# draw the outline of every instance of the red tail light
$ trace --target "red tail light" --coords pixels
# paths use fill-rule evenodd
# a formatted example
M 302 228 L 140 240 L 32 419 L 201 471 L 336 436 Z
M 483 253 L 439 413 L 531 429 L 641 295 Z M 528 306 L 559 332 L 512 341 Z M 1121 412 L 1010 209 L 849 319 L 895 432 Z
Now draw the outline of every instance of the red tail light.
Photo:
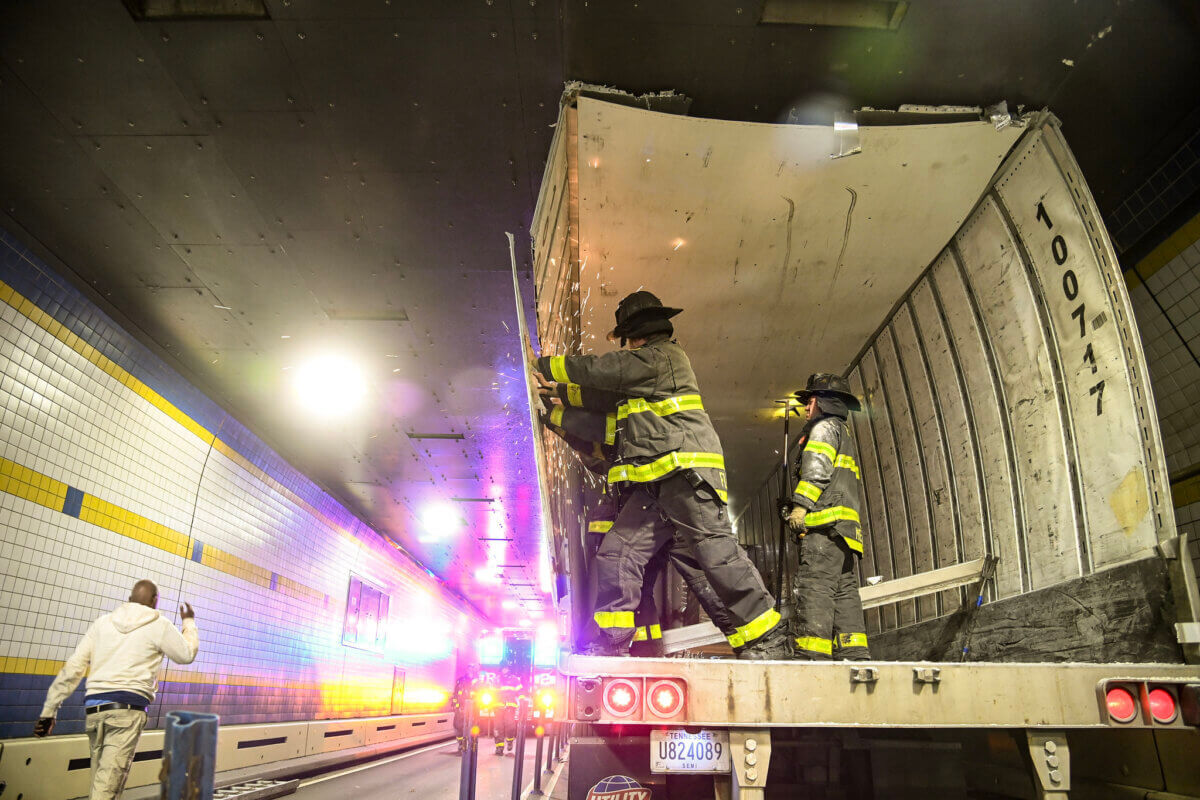
M 633 715 L 639 707 L 640 701 L 640 693 L 638 688 L 632 681 L 625 679 L 618 679 L 609 683 L 605 688 L 603 698 L 605 710 L 614 717 L 627 717 Z
M 664 719 L 675 716 L 682 710 L 684 703 L 684 696 L 682 688 L 675 681 L 665 680 L 660 680 L 651 684 L 647 691 L 647 704 L 650 710 L 654 715 Z
M 1113 686 L 1106 692 L 1106 702 L 1109 714 L 1115 721 L 1125 723 L 1132 721 L 1137 715 L 1138 707 L 1137 700 L 1129 690 L 1123 686 Z
M 1166 688 L 1158 687 L 1148 690 L 1148 700 L 1151 714 L 1155 721 L 1162 723 L 1169 723 L 1174 721 L 1178 713 L 1178 709 L 1175 696 Z

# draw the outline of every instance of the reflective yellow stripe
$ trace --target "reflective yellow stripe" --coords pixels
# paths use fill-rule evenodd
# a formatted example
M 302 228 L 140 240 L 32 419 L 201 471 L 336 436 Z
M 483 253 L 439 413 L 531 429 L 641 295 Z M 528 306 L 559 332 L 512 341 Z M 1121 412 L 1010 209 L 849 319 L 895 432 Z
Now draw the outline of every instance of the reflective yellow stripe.
M 809 513 L 805 520 L 807 527 L 816 527 L 834 523 L 841 520 L 852 521 L 856 523 L 861 522 L 858 513 L 852 508 L 841 506 L 833 506 L 823 510 Z
M 648 638 L 647 630 L 645 626 L 640 626 L 636 628 L 632 641 L 646 641 Z
M 745 645 L 744 637 L 739 632 L 726 637 L 731 647 L 741 647 Z
M 843 537 L 851 550 L 861 554 L 863 553 L 863 544 L 860 540 L 847 537 Z M 861 537 L 861 531 L 857 534 Z
M 808 482 L 804 481 L 800 481 L 793 492 L 814 502 L 818 500 L 823 490 Z
M 550 369 L 553 380 L 560 382 L 570 382 L 565 368 L 565 356 L 556 356 L 550 358 Z
M 581 387 L 580 385 L 572 383 L 567 383 L 567 400 L 568 404 L 577 407 L 582 407 Z
M 634 612 L 630 611 L 619 611 L 617 612 L 595 612 L 593 616 L 596 623 L 601 629 L 622 628 L 634 628 Z
M 737 631 L 746 642 L 752 642 L 768 632 L 779 623 L 781 618 L 778 612 L 772 607 L 744 626 L 738 626 Z
M 839 454 L 834 463 L 835 468 L 843 468 L 851 470 L 860 481 L 861 479 L 859 468 L 854 459 L 847 455 Z
M 696 394 L 682 395 L 655 402 L 648 402 L 641 398 L 632 398 L 621 403 L 617 410 L 617 419 L 624 419 L 632 414 L 649 412 L 661 417 L 682 411 L 695 410 L 703 410 L 701 396 Z
M 864 633 L 852 633 L 848 634 L 838 634 L 836 638 L 836 644 L 838 648 L 861 647 L 866 648 L 868 645 L 867 635 Z
M 723 503 L 728 504 L 728 494 L 726 491 L 719 489 L 715 489 L 717 494 Z
M 588 527 L 588 532 L 593 533 L 607 533 L 613 526 L 613 521 L 604 520 L 590 521 Z
M 660 624 L 653 624 L 649 626 L 649 635 L 651 639 L 662 639 L 662 630 Z
M 832 654 L 832 640 L 815 637 L 799 637 L 795 639 L 795 644 L 798 649 L 830 655 Z
M 836 449 L 828 443 L 816 441 L 809 441 L 804 448 L 807 451 L 816 452 L 827 456 L 832 461 L 836 459 L 837 455 Z
M 615 443 L 616 431 L 616 416 L 611 413 L 605 415 L 605 427 L 604 444 L 611 445 Z
M 712 468 L 724 470 L 724 460 L 722 455 L 712 453 L 692 452 L 672 452 L 649 463 L 641 465 L 617 465 L 609 470 L 608 479 L 610 483 L 626 481 L 633 482 L 651 482 L 663 477 L 678 469 Z
M 557 427 L 561 427 L 565 411 L 564 407 L 560 406 L 554 406 L 551 410 L 549 417 L 551 424 Z

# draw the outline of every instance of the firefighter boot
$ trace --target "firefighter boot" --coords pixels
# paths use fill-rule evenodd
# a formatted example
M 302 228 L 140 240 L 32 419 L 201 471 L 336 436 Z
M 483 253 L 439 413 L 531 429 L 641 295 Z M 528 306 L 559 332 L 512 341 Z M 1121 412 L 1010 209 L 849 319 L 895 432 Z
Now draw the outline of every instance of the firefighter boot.
M 786 624 L 781 621 L 771 630 L 747 646 L 736 656 L 741 660 L 790 660 L 793 656 L 792 647 Z
M 495 749 L 494 751 L 495 755 L 504 755 L 504 746 L 503 742 L 497 742 L 495 745 Z
M 513 750 L 514 744 L 514 739 L 508 738 L 506 741 L 506 751 L 511 754 Z

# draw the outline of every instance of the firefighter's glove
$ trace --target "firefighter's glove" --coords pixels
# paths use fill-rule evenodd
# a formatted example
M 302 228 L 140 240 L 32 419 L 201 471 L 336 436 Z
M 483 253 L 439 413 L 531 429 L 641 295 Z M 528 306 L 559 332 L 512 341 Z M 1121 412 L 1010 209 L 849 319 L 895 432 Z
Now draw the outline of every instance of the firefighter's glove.
M 793 508 L 793 505 L 790 500 L 781 498 L 777 502 L 777 508 L 781 519 L 786 522 Z
M 791 532 L 803 535 L 807 530 L 805 523 L 805 518 L 808 512 L 807 509 L 800 506 L 795 506 L 788 515 L 786 520 Z

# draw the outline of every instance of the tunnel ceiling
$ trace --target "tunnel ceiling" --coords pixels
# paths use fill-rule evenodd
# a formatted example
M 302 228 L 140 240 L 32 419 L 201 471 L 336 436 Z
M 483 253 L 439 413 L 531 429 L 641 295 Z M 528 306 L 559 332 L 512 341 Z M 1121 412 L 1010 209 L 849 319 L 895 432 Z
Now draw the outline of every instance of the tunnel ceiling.
M 915 0 L 894 30 L 761 23 L 764 2 L 564 0 L 266 0 L 266 18 L 136 19 L 121 0 L 6 2 L 0 10 L 0 204 L 11 221 L 117 311 L 119 318 L 296 465 L 495 619 L 514 623 L 545 608 L 545 584 L 539 574 L 535 492 L 505 231 L 518 233 L 517 258 L 528 287 L 528 228 L 564 80 L 577 79 L 638 92 L 672 89 L 692 97 L 693 115 L 760 121 L 794 120 L 829 95 L 853 107 L 897 108 L 901 103 L 1050 106 L 1057 114 L 1103 209 L 1111 209 L 1196 126 L 1200 94 L 1196 6 L 1181 0 L 971 4 L 950 0 Z M 316 422 L 294 409 L 288 373 L 314 351 L 349 353 L 365 367 L 372 385 L 366 408 L 350 422 Z M 437 502 L 469 523 L 456 535 L 420 523 Z M 824 3 L 783 0 L 771 4 L 803 21 Z

